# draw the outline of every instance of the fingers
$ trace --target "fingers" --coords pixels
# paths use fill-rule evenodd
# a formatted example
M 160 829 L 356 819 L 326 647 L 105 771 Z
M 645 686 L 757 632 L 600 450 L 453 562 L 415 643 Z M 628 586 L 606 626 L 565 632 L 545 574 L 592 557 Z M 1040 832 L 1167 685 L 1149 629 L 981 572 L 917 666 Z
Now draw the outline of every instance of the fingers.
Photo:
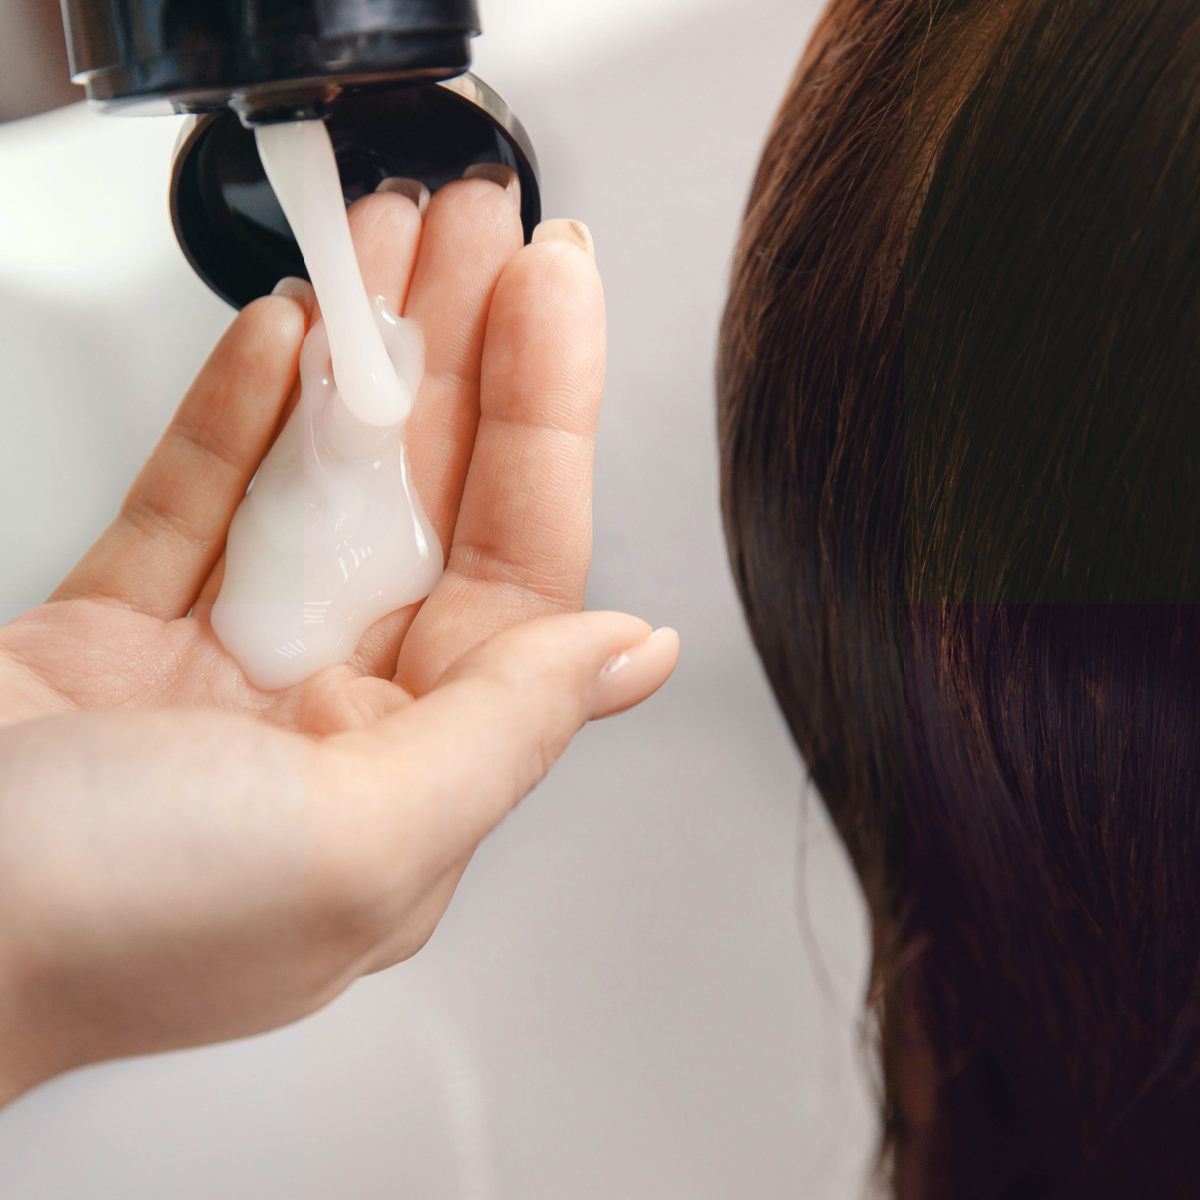
M 394 189 L 362 197 L 349 209 L 348 220 L 364 285 L 369 297 L 382 296 L 390 312 L 403 313 L 422 235 L 422 221 L 417 201 Z
M 390 180 L 392 187 L 386 192 L 360 198 L 349 210 L 348 219 L 365 288 L 369 297 L 382 296 L 390 311 L 399 312 L 403 309 L 421 238 L 421 193 L 415 187 L 406 191 L 401 185 L 410 181 Z M 219 558 L 195 599 L 195 608 L 203 616 L 218 596 L 223 573 L 222 563 Z M 299 279 L 284 279 L 275 292 L 307 297 L 310 314 L 314 303 L 311 286 Z
M 330 790 L 328 844 L 352 856 L 368 854 L 370 865 L 356 858 L 353 870 L 369 880 L 384 877 L 389 894 L 426 886 L 468 855 L 481 838 L 543 777 L 584 722 L 618 712 L 644 700 L 666 681 L 677 663 L 679 644 L 673 629 L 652 634 L 646 623 L 620 613 L 590 613 L 553 616 L 522 624 L 493 637 L 456 663 L 428 694 L 363 731 L 338 735 L 324 741 Z M 413 863 L 413 847 L 421 847 L 419 866 Z
M 603 292 L 587 232 L 578 222 L 547 222 L 527 247 L 509 261 L 495 289 L 482 353 L 480 416 L 445 575 L 419 613 L 400 653 L 396 680 L 411 693 L 420 695 L 466 650 L 499 629 L 544 614 L 582 607 L 591 550 L 591 487 L 594 438 L 604 384 L 605 336 Z
M 271 440 L 296 376 L 299 352 L 307 321 L 304 295 L 260 298 L 240 313 L 212 353 L 125 500 L 116 519 L 50 598 L 105 598 L 166 620 L 186 614 L 222 549 L 229 522 Z
M 101 595 L 167 620 L 185 614 L 198 597 L 207 604 L 215 599 L 216 577 L 200 592 L 219 557 L 231 518 L 276 431 L 296 375 L 299 349 L 313 306 L 312 289 L 298 280 L 283 280 L 276 296 L 255 302 L 243 310 L 205 365 L 172 423 L 129 494 L 116 521 L 54 594 L 54 600 Z M 381 295 L 394 311 L 403 307 L 421 235 L 421 220 L 416 203 L 399 194 L 383 194 L 362 198 L 350 211 L 350 223 L 368 295 Z
M 428 203 L 419 252 L 403 314 L 418 321 L 425 335 L 426 371 L 405 435 L 417 494 L 443 545 L 449 546 L 476 431 L 479 412 L 479 375 L 488 310 L 495 285 L 506 263 L 523 245 L 519 193 L 515 173 L 496 164 L 495 179 L 479 175 L 443 186 Z M 391 676 L 395 670 L 400 644 L 416 610 L 415 605 L 380 621 L 363 637 L 354 661 L 359 670 Z
M 450 543 L 479 417 L 479 379 L 489 305 L 505 265 L 524 242 L 518 205 L 509 189 L 479 177 L 445 185 L 434 195 L 428 209 L 421 252 L 414 273 L 405 314 L 419 321 L 426 339 L 426 373 L 406 433 L 414 480 L 422 505 L 445 546 Z

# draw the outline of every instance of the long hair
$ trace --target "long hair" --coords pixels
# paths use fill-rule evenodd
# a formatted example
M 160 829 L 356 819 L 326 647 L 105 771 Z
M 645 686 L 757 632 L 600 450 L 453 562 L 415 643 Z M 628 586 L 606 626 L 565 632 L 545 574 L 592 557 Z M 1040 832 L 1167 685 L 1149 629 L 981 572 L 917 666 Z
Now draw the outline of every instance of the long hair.
M 1191 0 L 832 0 L 782 107 L 756 177 L 734 268 L 718 363 L 723 502 L 731 562 L 757 648 L 807 766 L 850 852 L 873 915 L 873 986 L 885 1079 L 883 1161 L 898 1196 L 1008 1200 L 1200 1196 L 1200 608 L 1200 7 Z

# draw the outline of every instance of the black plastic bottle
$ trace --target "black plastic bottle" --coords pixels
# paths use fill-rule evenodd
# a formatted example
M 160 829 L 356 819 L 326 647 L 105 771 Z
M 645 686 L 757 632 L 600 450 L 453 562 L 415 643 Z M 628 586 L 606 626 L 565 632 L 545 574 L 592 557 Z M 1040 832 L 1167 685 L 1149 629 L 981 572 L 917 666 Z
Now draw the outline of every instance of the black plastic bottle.
M 536 158 L 524 128 L 494 91 L 470 73 L 470 40 L 481 31 L 475 0 L 62 0 L 72 78 L 85 86 L 89 100 L 110 111 L 196 114 L 198 119 L 177 147 L 171 183 L 171 213 L 177 237 L 191 265 L 213 290 L 238 308 L 268 292 L 283 275 L 306 275 L 302 256 L 261 167 L 252 127 L 274 121 L 323 117 L 329 129 L 348 202 L 391 175 L 419 179 L 434 190 L 475 163 L 498 162 L 514 168 L 521 179 L 523 225 L 528 240 L 541 215 Z

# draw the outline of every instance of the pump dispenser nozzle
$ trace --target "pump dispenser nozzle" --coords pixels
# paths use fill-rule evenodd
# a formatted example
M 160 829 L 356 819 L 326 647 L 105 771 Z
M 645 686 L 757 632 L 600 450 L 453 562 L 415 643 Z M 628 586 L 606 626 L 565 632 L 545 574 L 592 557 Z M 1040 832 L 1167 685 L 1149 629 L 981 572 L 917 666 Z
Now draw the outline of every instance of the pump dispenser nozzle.
M 322 118 L 329 129 L 348 203 L 390 176 L 418 179 L 433 190 L 477 163 L 498 162 L 517 170 L 521 185 L 523 226 L 528 240 L 541 215 L 537 161 L 525 129 L 491 88 L 469 73 L 471 39 L 481 30 L 474 0 L 62 0 L 72 78 L 85 87 L 89 101 L 108 111 L 196 114 L 197 120 L 178 143 L 171 184 L 171 213 L 179 243 L 193 267 L 211 288 L 237 308 L 266 293 L 285 275 L 306 275 L 302 254 L 257 158 L 252 127 L 277 121 Z

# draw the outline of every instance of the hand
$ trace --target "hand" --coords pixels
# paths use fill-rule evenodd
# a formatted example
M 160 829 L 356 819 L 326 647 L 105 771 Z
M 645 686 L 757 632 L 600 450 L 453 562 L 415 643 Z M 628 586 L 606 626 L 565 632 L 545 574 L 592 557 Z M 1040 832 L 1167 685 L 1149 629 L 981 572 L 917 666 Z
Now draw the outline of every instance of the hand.
M 664 682 L 677 660 L 677 639 L 620 614 L 580 614 L 589 559 L 591 447 L 603 384 L 603 299 L 588 240 L 576 226 L 553 223 L 523 249 L 517 206 L 506 189 L 477 178 L 441 188 L 424 217 L 401 194 L 368 196 L 350 214 L 366 285 L 424 327 L 428 370 L 406 432 L 416 489 L 449 554 L 446 571 L 430 598 L 375 625 L 353 659 L 281 694 L 254 689 L 215 639 L 205 617 L 219 586 L 222 547 L 231 516 L 293 397 L 299 348 L 312 313 L 312 294 L 302 287 L 249 305 L 218 345 L 111 526 L 48 602 L 0 630 L 0 1103 L 52 1075 L 89 1061 L 247 1035 L 297 1018 L 327 1002 L 359 976 L 414 954 L 434 929 L 476 844 L 544 774 L 583 722 L 637 704 Z

